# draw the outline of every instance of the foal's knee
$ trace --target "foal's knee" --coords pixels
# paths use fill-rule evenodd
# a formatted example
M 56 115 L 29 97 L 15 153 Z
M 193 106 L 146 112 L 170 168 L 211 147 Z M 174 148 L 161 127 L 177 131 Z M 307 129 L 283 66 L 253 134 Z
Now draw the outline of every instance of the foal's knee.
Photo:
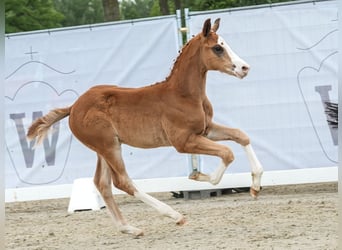
M 245 146 L 249 144 L 250 144 L 250 139 L 248 135 L 242 131 L 238 129 L 238 136 L 237 141 L 240 145 Z

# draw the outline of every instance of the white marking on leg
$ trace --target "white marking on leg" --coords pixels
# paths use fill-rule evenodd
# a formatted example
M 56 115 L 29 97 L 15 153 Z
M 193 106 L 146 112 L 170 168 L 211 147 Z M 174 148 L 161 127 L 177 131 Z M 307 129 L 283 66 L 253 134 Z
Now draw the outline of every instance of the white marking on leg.
M 210 183 L 214 185 L 216 185 L 220 182 L 227 167 L 222 160 L 218 168 L 211 174 L 210 175 Z
M 132 234 L 136 236 L 143 236 L 144 234 L 143 230 L 140 229 L 127 224 L 123 225 L 119 225 L 118 228 L 121 233 L 130 234 Z
M 167 216 L 174 219 L 177 223 L 182 223 L 183 225 L 184 216 L 179 213 L 166 204 L 149 195 L 145 193 L 140 191 L 139 192 L 138 188 L 136 192 L 134 192 L 134 196 L 143 202 L 151 206 L 157 210 L 160 214 Z
M 259 192 L 260 189 L 261 181 L 261 177 L 263 173 L 263 168 L 256 155 L 251 145 L 249 143 L 248 145 L 244 147 L 251 166 L 252 174 L 252 188 Z

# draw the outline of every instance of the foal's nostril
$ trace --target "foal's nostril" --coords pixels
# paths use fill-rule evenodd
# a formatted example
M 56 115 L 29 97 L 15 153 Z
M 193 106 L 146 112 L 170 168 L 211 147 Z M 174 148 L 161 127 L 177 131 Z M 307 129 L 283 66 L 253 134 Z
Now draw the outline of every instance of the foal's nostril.
M 243 72 L 247 72 L 249 69 L 249 67 L 247 66 L 242 66 L 242 70 Z
M 236 65 L 234 63 L 232 66 L 232 70 L 235 70 L 236 69 Z

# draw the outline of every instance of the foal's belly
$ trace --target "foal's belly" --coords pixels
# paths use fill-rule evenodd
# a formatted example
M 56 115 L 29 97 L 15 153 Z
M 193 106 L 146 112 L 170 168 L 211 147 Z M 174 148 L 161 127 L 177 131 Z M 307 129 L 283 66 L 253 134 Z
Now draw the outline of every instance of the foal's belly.
M 129 122 L 122 120 L 113 125 L 117 132 L 117 136 L 122 143 L 132 146 L 142 148 L 152 148 L 164 146 L 169 146 L 171 145 L 167 138 L 167 137 L 159 121 L 155 121 L 147 116 L 143 116 L 137 117 L 132 116 Z

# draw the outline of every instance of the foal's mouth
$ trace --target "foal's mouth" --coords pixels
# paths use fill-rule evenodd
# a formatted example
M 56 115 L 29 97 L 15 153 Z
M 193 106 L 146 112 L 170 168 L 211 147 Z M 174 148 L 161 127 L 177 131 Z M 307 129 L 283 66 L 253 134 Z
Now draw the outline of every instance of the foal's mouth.
M 234 76 L 240 79 L 242 79 L 247 76 L 248 72 L 248 71 L 243 72 L 245 71 L 240 72 L 235 70 L 235 68 L 227 67 L 226 66 L 224 70 L 220 70 L 221 72 L 226 73 L 230 75 Z
M 243 73 L 245 72 L 241 73 L 238 72 L 234 71 L 233 71 L 234 74 L 237 78 L 242 79 L 246 76 L 247 76 L 248 73 Z

